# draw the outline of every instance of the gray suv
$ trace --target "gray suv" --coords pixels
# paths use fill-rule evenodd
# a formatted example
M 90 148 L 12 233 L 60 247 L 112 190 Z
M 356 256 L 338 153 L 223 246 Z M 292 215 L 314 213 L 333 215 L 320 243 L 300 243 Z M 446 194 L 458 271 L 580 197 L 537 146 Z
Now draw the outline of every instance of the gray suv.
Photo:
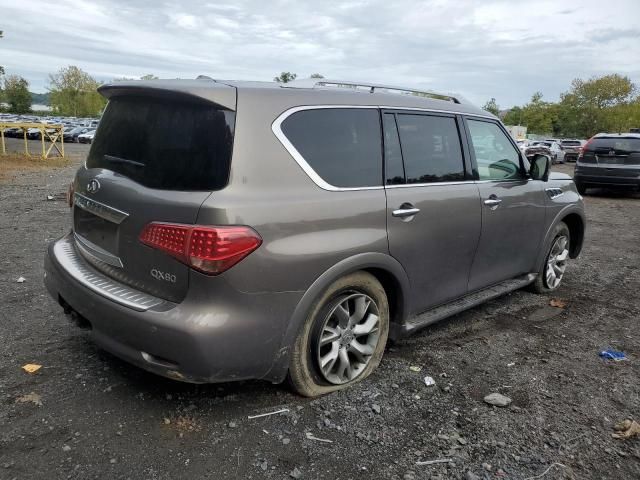
M 569 259 L 579 256 L 586 224 L 581 199 L 570 176 L 549 172 L 549 159 L 540 155 L 528 162 L 498 119 L 454 96 L 390 87 L 324 80 L 287 84 L 202 80 L 120 82 L 99 87 L 109 101 L 85 164 L 78 171 L 69 192 L 73 231 L 49 245 L 45 263 L 45 283 L 51 294 L 72 317 L 91 328 L 92 339 L 104 349 L 149 371 L 186 382 L 217 382 L 260 378 L 276 383 L 288 380 L 301 395 L 314 396 L 341 389 L 368 376 L 379 364 L 388 338 L 399 339 L 436 321 L 503 294 L 527 286 L 541 293 L 558 288 Z

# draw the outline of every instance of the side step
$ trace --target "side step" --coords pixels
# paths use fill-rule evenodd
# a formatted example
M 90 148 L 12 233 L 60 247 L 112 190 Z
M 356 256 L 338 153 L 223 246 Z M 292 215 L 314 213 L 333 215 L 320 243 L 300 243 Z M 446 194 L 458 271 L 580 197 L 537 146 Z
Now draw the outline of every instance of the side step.
M 393 336 L 397 338 L 402 338 L 410 335 L 438 321 L 461 312 L 495 298 L 524 287 L 533 282 L 538 274 L 531 273 L 509 280 L 505 281 L 475 292 L 453 301 L 439 306 L 425 312 L 410 319 L 402 326 L 398 328 Z

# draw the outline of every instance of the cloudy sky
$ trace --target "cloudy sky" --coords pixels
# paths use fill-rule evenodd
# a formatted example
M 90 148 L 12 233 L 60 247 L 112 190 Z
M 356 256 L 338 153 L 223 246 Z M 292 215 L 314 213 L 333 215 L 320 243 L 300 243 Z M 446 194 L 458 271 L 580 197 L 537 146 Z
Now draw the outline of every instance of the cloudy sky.
M 165 78 L 192 78 L 202 73 L 216 78 L 270 80 L 281 71 L 296 72 L 301 78 L 317 72 L 329 78 L 363 80 L 457 92 L 480 104 L 494 96 L 502 107 L 525 103 L 537 89 L 550 101 L 569 88 L 571 79 L 616 72 L 630 76 L 633 81 L 640 84 L 640 0 L 370 0 L 354 0 L 341 2 L 297 0 L 171 0 L 56 0 L 3 1 L 0 26 L 5 38 L 0 39 L 0 62 L 8 74 L 16 73 L 30 80 L 32 91 L 46 92 L 48 74 L 66 65 L 77 65 L 101 81 L 152 73 Z

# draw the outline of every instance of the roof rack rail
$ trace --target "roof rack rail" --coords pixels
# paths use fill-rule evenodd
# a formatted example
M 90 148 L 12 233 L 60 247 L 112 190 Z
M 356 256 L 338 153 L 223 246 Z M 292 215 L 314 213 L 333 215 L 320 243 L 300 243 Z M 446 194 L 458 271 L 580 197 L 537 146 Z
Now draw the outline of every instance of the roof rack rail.
M 422 90 L 404 87 L 380 84 L 342 80 L 318 79 L 303 79 L 301 80 L 296 80 L 280 85 L 285 88 L 348 88 L 360 91 L 366 91 L 369 93 L 376 93 L 377 90 L 383 90 L 387 92 L 396 92 L 402 94 L 428 97 L 436 99 L 448 101 L 459 104 L 466 103 L 461 96 L 428 90 Z

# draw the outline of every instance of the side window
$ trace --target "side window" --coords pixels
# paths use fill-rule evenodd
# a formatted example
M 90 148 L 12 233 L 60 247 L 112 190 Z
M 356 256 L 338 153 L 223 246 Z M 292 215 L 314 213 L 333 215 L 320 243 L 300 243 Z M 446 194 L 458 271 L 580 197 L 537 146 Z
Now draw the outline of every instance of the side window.
M 333 186 L 347 188 L 377 186 L 382 186 L 382 149 L 379 111 L 375 109 L 331 108 L 333 109 L 315 109 L 298 111 L 285 119 L 281 126 L 283 133 L 303 158 L 324 181 Z
M 522 178 L 520 167 L 520 158 L 519 153 L 511 143 L 503 131 L 494 123 L 468 119 L 467 121 L 478 168 L 479 180 L 512 180 Z
M 394 114 L 383 114 L 384 137 L 385 155 L 386 185 L 405 184 L 405 177 L 400 144 L 397 127 Z
M 464 180 L 464 165 L 459 134 L 455 119 L 451 117 L 411 114 L 398 114 L 396 118 L 401 142 L 407 184 L 414 183 L 422 183 L 456 181 Z

